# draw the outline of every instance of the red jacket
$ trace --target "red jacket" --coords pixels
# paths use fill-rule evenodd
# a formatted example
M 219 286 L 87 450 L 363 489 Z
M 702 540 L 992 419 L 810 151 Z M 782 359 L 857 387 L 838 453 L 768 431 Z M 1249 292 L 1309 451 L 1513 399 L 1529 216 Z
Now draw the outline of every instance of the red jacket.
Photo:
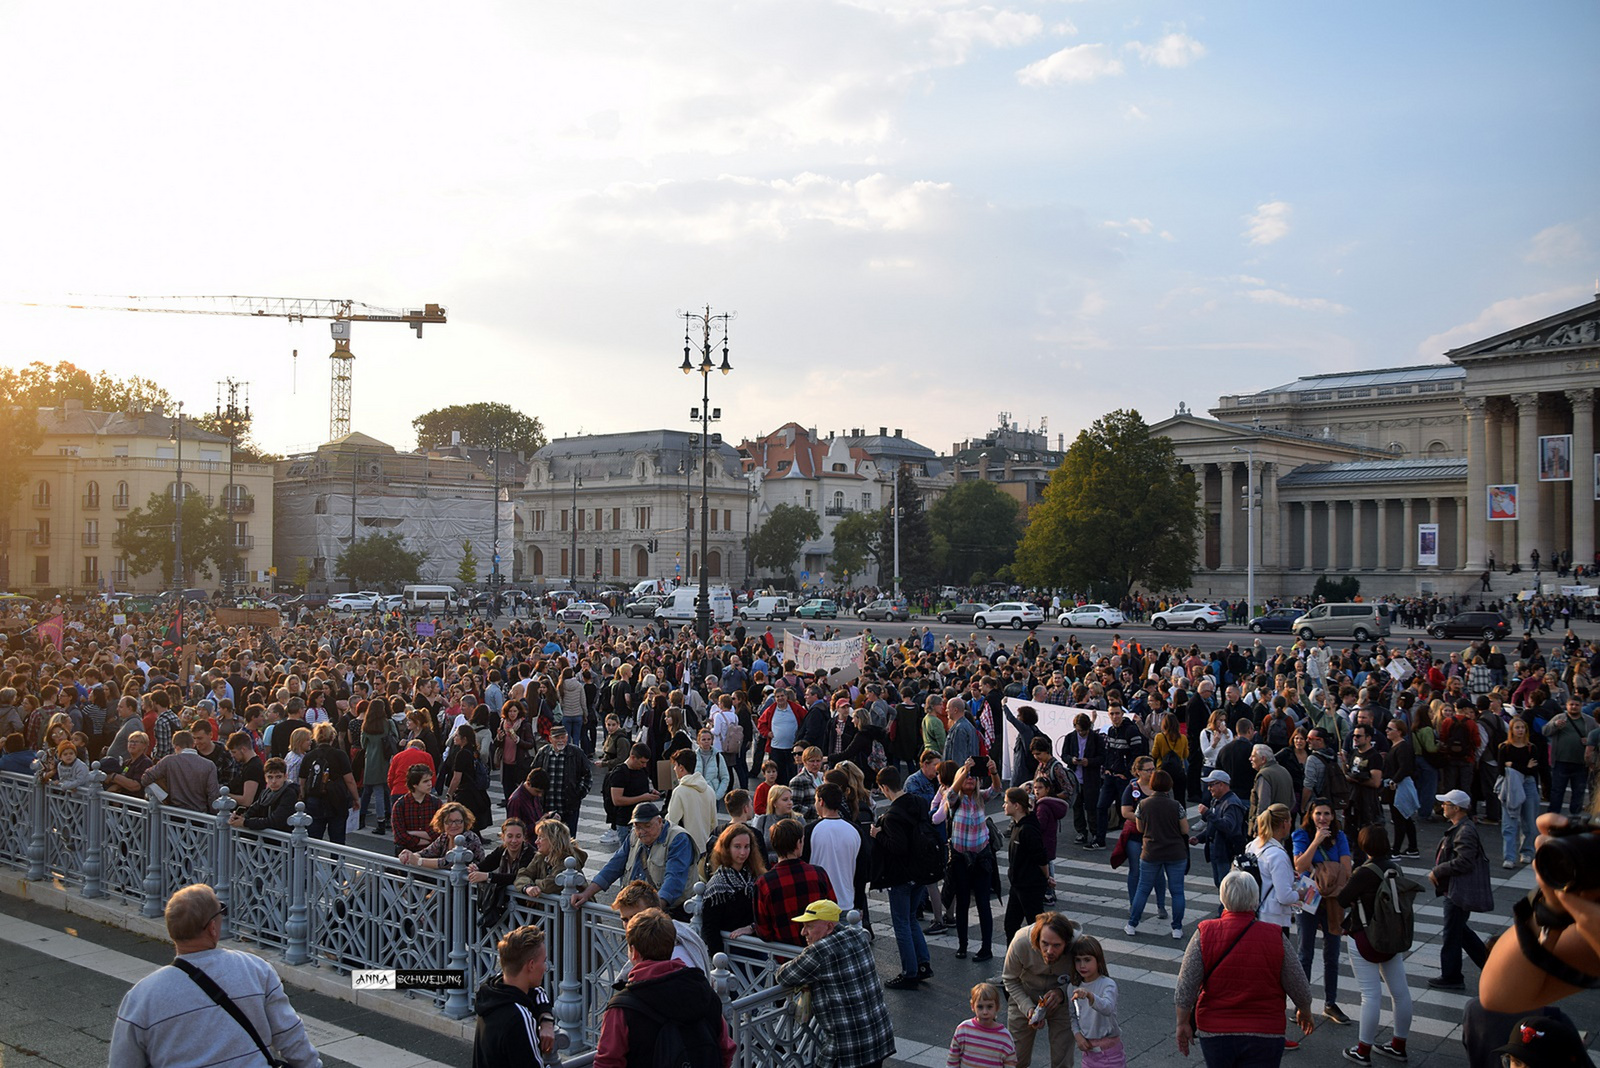
M 391 796 L 396 796 L 409 792 L 406 783 L 410 767 L 417 764 L 426 765 L 430 771 L 436 773 L 432 758 L 425 749 L 416 749 L 404 748 L 390 760 L 387 772 L 387 787 Z
M 594 1068 L 627 1068 L 629 1061 L 629 1044 L 627 1011 L 609 1006 L 605 1011 L 593 1058 Z M 670 958 L 664 961 L 636 960 L 628 974 L 628 983 L 647 983 L 688 967 L 680 960 Z M 728 1068 L 732 1063 L 736 1049 L 725 1020 L 721 1020 L 719 1040 L 724 1068 Z
M 1225 912 L 1221 918 L 1202 921 L 1198 926 L 1204 965 L 1207 970 L 1216 967 L 1198 995 L 1195 1013 L 1197 1030 L 1208 1033 L 1277 1035 L 1285 1032 L 1285 996 L 1280 979 L 1286 943 L 1280 929 L 1247 913 Z M 1230 952 L 1229 948 L 1247 923 L 1251 928 Z

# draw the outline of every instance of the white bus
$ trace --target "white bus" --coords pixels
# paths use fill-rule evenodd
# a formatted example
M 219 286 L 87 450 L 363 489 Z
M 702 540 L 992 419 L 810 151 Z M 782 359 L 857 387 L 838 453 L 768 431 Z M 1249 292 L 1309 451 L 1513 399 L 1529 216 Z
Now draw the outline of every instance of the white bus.
M 408 585 L 403 588 L 402 593 L 404 610 L 410 614 L 426 615 L 431 614 L 448 614 L 456 609 L 457 595 L 453 587 L 442 585 Z

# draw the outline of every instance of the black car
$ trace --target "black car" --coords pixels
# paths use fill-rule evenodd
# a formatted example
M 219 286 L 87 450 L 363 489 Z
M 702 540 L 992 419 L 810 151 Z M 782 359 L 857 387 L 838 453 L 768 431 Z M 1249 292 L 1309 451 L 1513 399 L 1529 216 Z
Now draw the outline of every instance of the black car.
M 1249 630 L 1253 633 L 1291 633 L 1294 620 L 1304 613 L 1302 609 L 1281 607 L 1270 610 L 1262 615 L 1252 618 L 1249 623 Z
M 977 602 L 964 602 L 947 609 L 939 613 L 938 620 L 942 623 L 971 623 L 977 614 L 988 610 L 989 604 Z
M 1503 639 L 1510 633 L 1509 623 L 1496 612 L 1463 612 L 1447 620 L 1437 621 L 1429 625 L 1427 633 L 1436 638 L 1470 638 Z

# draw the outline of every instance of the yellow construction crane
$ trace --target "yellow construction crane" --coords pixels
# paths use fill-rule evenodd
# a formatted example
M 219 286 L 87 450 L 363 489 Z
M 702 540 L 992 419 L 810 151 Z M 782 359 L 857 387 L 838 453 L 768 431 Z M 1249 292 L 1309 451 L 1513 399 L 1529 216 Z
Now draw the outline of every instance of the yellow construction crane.
M 397 322 L 409 324 L 420 338 L 424 324 L 445 324 L 447 309 L 437 304 L 425 304 L 421 310 L 396 310 L 373 307 L 353 300 L 233 296 L 127 296 L 96 299 L 132 301 L 136 304 L 88 303 L 45 304 L 37 302 L 18 302 L 28 306 L 163 313 L 274 317 L 297 321 L 312 319 L 329 319 L 335 349 L 330 355 L 331 370 L 329 439 L 334 440 L 350 432 L 353 354 L 350 350 L 350 324 L 354 322 Z

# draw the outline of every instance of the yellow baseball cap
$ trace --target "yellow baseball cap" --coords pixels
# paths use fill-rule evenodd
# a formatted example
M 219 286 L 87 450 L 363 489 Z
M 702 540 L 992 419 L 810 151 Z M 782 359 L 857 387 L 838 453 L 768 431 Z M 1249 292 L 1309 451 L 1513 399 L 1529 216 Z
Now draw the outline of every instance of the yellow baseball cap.
M 825 921 L 836 922 L 840 920 L 842 915 L 840 907 L 833 901 L 828 899 L 822 899 L 810 903 L 803 914 L 791 918 L 793 922 L 803 924 L 821 920 Z

